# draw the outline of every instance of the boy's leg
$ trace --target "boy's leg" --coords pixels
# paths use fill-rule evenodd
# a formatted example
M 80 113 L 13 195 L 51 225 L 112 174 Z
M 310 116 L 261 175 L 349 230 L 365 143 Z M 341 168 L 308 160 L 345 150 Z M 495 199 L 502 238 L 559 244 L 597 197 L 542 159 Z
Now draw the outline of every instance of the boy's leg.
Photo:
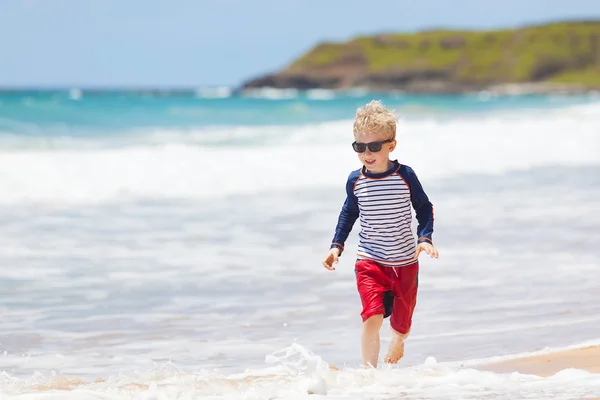
M 357 287 L 360 297 L 362 305 L 361 317 L 363 322 L 361 337 L 361 351 L 363 359 L 363 365 L 366 367 L 377 367 L 377 362 L 379 357 L 380 343 L 380 329 L 382 325 L 384 313 L 383 296 L 384 292 L 390 289 L 390 280 L 379 265 L 370 261 L 361 260 L 357 262 L 355 268 Z
M 402 267 L 395 268 L 395 273 L 392 274 L 392 289 L 395 296 L 393 309 L 390 321 L 392 336 L 388 352 L 385 358 L 385 363 L 397 363 L 404 355 L 404 341 L 409 335 L 412 324 L 412 317 L 416 304 L 418 284 L 418 273 L 419 269 L 418 260 L 415 263 Z
M 383 314 L 377 314 L 368 318 L 363 324 L 361 336 L 361 353 L 364 367 L 371 367 L 376 368 L 378 361 L 380 349 L 380 331 L 383 321 Z

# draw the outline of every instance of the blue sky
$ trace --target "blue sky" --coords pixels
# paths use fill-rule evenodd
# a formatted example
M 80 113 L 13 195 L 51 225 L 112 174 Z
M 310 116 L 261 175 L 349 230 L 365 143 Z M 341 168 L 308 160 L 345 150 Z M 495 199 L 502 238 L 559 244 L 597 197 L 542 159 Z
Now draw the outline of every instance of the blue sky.
M 464 28 L 486 28 L 509 27 L 561 19 L 600 18 L 600 0 L 503 0 L 499 1 L 473 0 L 366 1 L 350 0 L 210 0 L 0 0 L 0 86 L 178 86 L 237 85 L 247 79 L 281 68 L 322 40 L 344 40 L 359 34 L 369 34 L 384 31 L 412 31 L 435 27 Z

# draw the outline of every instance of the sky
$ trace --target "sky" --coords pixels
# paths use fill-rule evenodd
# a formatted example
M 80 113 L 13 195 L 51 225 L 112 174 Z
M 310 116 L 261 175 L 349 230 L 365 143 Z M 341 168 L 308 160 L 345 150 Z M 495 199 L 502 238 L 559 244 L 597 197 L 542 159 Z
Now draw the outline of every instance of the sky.
M 385 32 L 410 32 L 433 28 L 493 29 L 568 19 L 600 19 L 600 0 L 422 0 L 417 1 L 301 0 L 0 0 L 0 86 L 110 87 L 121 86 L 237 86 L 249 79 L 281 69 L 322 41 L 343 41 L 355 36 Z

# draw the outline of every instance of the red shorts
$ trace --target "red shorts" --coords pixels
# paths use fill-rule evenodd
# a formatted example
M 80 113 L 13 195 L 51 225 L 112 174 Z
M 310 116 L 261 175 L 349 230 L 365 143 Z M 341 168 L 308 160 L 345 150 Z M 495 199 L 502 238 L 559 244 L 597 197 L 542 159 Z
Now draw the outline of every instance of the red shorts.
M 382 314 L 386 317 L 390 316 L 390 325 L 398 333 L 405 334 L 410 331 L 414 309 L 416 305 L 418 282 L 418 274 L 419 266 L 418 261 L 402 267 L 390 267 L 382 266 L 373 261 L 358 260 L 355 267 L 357 286 L 363 308 L 361 314 L 363 322 L 374 315 Z

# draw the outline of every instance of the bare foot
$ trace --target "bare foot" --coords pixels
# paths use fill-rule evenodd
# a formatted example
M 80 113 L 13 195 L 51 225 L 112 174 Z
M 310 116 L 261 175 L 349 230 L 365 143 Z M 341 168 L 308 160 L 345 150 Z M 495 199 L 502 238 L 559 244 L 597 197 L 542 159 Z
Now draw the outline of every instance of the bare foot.
M 408 336 L 408 334 L 399 334 L 392 330 L 392 337 L 387 354 L 384 361 L 389 364 L 396 364 L 404 355 L 404 341 Z

